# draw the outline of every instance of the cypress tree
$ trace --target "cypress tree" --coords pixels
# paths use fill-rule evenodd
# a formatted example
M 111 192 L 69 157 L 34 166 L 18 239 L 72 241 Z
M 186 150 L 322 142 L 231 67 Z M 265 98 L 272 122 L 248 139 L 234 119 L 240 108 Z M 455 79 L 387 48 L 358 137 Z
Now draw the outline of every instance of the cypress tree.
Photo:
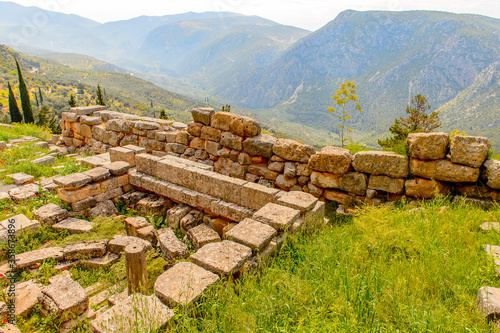
M 43 104 L 44 101 L 42 93 L 40 86 L 38 90 L 39 90 L 40 103 Z
M 99 105 L 106 106 L 105 101 L 104 103 L 104 98 L 103 93 L 99 84 L 98 84 L 97 88 L 96 97 L 96 103 Z
M 21 70 L 18 62 L 16 58 L 15 60 L 16 64 L 18 73 L 19 83 L 19 88 L 21 100 L 21 104 L 24 117 L 24 122 L 27 123 L 34 123 L 34 120 L 33 113 L 29 97 L 29 93 L 23 78 Z
M 10 82 L 8 82 L 9 98 L 8 97 L 9 103 L 9 108 L 11 120 L 11 122 L 21 123 L 23 119 L 16 101 Z
M 36 104 L 39 109 L 40 105 L 40 104 L 37 96 L 35 92 L 35 95 L 34 93 Z

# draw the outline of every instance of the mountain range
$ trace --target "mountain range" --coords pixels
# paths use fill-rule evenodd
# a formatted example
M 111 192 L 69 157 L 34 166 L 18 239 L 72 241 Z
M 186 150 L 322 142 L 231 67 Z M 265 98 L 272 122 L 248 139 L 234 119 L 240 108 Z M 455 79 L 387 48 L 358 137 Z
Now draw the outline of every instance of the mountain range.
M 322 28 L 314 32 L 280 24 L 260 17 L 223 12 L 190 13 L 161 16 L 143 16 L 132 19 L 102 24 L 82 17 L 44 11 L 35 7 L 25 7 L 7 2 L 0 2 L 0 41 L 29 53 L 57 57 L 54 52 L 83 54 L 106 61 L 175 92 L 238 106 L 268 122 L 270 127 L 283 127 L 296 133 L 304 132 L 303 140 L 308 141 L 312 131 L 328 140 L 338 143 L 338 123 L 326 111 L 337 88 L 346 80 L 354 80 L 358 86 L 357 90 L 364 113 L 353 114 L 349 124 L 355 131 L 350 135 L 357 143 L 374 144 L 376 139 L 384 136 L 396 117 L 404 116 L 404 111 L 412 96 L 422 93 L 439 110 L 444 130 L 458 129 L 474 135 L 489 135 L 496 147 L 500 147 L 500 136 L 497 130 L 500 120 L 499 94 L 500 20 L 486 16 L 428 11 L 389 12 L 385 11 L 344 11 Z M 102 62 L 106 70 L 113 71 L 112 65 Z M 30 33 L 29 26 L 36 26 Z

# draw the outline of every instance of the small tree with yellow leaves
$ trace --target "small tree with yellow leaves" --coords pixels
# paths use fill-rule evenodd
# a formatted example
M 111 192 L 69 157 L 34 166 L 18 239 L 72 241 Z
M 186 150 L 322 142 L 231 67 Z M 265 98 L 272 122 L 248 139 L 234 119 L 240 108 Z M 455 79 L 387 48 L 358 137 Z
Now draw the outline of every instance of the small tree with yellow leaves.
M 341 145 L 342 149 L 345 141 L 344 137 L 345 121 L 351 118 L 348 111 L 358 111 L 361 113 L 363 112 L 359 103 L 359 100 L 355 90 L 357 87 L 354 81 L 345 81 L 337 90 L 335 96 L 332 96 L 331 99 L 335 100 L 335 105 L 339 105 L 340 111 L 335 107 L 328 107 L 328 112 L 334 114 L 342 123 L 338 126 L 341 131 Z M 346 110 L 347 105 L 349 101 L 353 102 L 355 106 L 352 110 Z M 348 127 L 348 134 L 353 130 Z

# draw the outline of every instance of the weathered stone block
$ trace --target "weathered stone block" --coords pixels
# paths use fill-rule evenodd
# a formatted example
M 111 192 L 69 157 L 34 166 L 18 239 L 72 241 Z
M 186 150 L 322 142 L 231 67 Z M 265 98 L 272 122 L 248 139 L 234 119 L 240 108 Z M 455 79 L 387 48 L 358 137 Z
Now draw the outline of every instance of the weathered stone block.
M 131 332 L 135 331 L 140 332 L 156 332 L 162 327 L 166 325 L 168 321 L 174 317 L 174 312 L 164 305 L 161 302 L 155 295 L 147 296 L 137 293 L 121 301 L 108 310 L 107 310 L 90 322 L 93 332 L 98 333 L 110 333 Z M 138 316 L 141 318 L 137 321 Z
M 196 137 L 200 137 L 201 133 L 201 130 L 203 126 L 203 124 L 195 122 L 189 122 L 188 125 L 187 132 L 191 135 Z
M 161 158 L 152 155 L 141 153 L 143 154 L 137 154 L 135 157 L 136 168 L 139 172 L 152 176 L 157 176 L 157 165 Z
M 105 125 L 105 129 L 108 131 L 118 132 L 123 133 L 130 133 L 132 129 L 131 123 L 122 119 L 112 119 L 108 121 L 107 121 Z
M 111 174 L 115 176 L 122 175 L 126 173 L 130 167 L 130 163 L 123 161 L 116 161 L 109 164 L 104 165 L 103 167 L 109 170 Z
M 285 163 L 283 162 L 272 162 L 268 165 L 268 169 L 272 171 L 280 173 L 283 172 L 285 165 Z
M 190 212 L 192 208 L 188 206 L 181 204 L 172 208 L 167 211 L 166 216 L 167 225 L 170 227 L 175 229 L 180 227 L 179 226 L 180 220 Z
M 275 181 L 279 175 L 279 173 L 274 171 L 269 170 L 265 164 L 253 164 L 249 166 L 248 167 L 247 171 L 252 174 L 256 175 L 261 176 L 269 180 Z
M 201 139 L 206 140 L 214 141 L 215 142 L 219 142 L 221 137 L 221 131 L 218 129 L 208 126 L 204 126 L 201 131 Z
M 406 196 L 422 198 L 431 198 L 438 194 L 447 195 L 451 189 L 449 185 L 435 180 L 431 180 L 419 178 L 412 179 L 405 180 L 405 192 Z
M 267 224 L 262 223 L 252 219 L 246 218 L 235 226 L 224 235 L 225 239 L 231 240 L 249 247 L 256 253 L 261 252 L 277 234 L 277 232 L 274 228 Z
M 124 251 L 126 246 L 132 243 L 140 244 L 146 248 L 146 252 L 152 249 L 152 245 L 149 241 L 142 239 L 138 237 L 121 235 L 115 235 L 108 243 L 107 247 L 108 251 L 117 254 L 119 254 Z
M 80 188 L 84 186 L 88 183 L 92 181 L 92 178 L 82 173 L 74 173 L 76 174 L 72 174 L 64 176 L 54 178 L 54 183 L 64 189 L 69 190 L 75 190 Z
M 476 304 L 483 315 L 489 320 L 496 320 L 496 318 L 500 317 L 500 288 L 497 288 L 485 286 L 480 288 L 477 295 L 476 300 Z
M 114 147 L 109 150 L 111 162 L 123 161 L 128 163 L 131 167 L 135 166 L 135 152 L 127 148 L 123 147 Z
M 201 150 L 199 149 L 204 150 L 205 148 L 205 140 L 201 139 L 202 138 L 195 137 L 190 143 L 190 147 L 194 149 Z
M 247 152 L 252 155 L 260 156 L 268 158 L 272 157 L 273 151 L 273 146 L 277 139 L 270 135 L 266 134 L 261 134 L 256 136 L 245 139 L 243 143 L 243 149 Z
M 482 172 L 482 178 L 486 181 L 486 185 L 494 189 L 500 189 L 500 160 L 489 159 L 484 162 Z
M 63 260 L 63 248 L 59 247 L 52 247 L 50 248 L 45 248 L 33 251 L 21 253 L 16 255 L 16 267 L 20 269 L 32 266 L 40 263 L 48 259 L 54 259 L 58 261 Z
M 103 256 L 106 252 L 106 247 L 109 240 L 93 240 L 91 241 L 83 241 L 68 243 L 63 250 L 64 258 L 66 260 L 75 260 L 82 259 L 99 257 Z
M 221 145 L 240 151 L 243 149 L 243 144 L 242 146 L 243 139 L 242 137 L 234 134 L 230 132 L 222 132 L 220 139 L 220 141 Z
M 57 205 L 52 203 L 43 206 L 33 211 L 33 213 L 37 219 L 39 221 L 44 224 L 48 225 L 52 225 L 61 221 L 65 219 L 69 216 L 69 212 L 65 209 L 64 209 Z
M 303 213 L 310 211 L 315 205 L 318 199 L 312 195 L 308 193 L 296 191 L 289 192 L 285 192 L 280 194 L 277 198 L 277 204 L 288 207 L 298 210 Z
M 34 177 L 25 173 L 16 173 L 14 174 L 10 174 L 5 176 L 13 179 L 15 184 L 20 185 L 22 185 L 32 183 L 34 182 Z
M 97 203 L 94 196 L 91 196 L 76 202 L 71 203 L 71 204 L 73 211 L 77 212 L 82 211 L 89 208 L 94 207 Z
M 206 244 L 191 256 L 191 261 L 197 265 L 202 267 L 218 275 L 230 275 L 235 273 L 241 269 L 245 263 L 252 256 L 252 251 L 249 247 L 227 240 L 223 240 L 225 241 Z
M 137 230 L 150 225 L 150 224 L 144 217 L 140 216 L 135 216 L 137 217 L 128 217 L 124 220 L 127 233 L 130 236 L 138 237 Z
M 230 124 L 235 117 L 237 117 L 238 116 L 229 112 L 217 112 L 213 114 L 213 115 L 210 122 L 210 126 L 223 131 L 229 131 L 230 129 Z
M 83 313 L 89 304 L 89 299 L 83 287 L 69 277 L 62 277 L 56 280 L 51 285 L 43 287 L 39 296 L 38 299 L 42 307 L 41 311 L 43 316 L 53 315 L 61 322 L 67 321 Z
M 368 188 L 376 190 L 384 191 L 389 193 L 400 194 L 404 193 L 405 179 L 397 179 L 382 175 L 371 175 L 369 179 Z
M 261 130 L 259 123 L 255 120 L 246 116 L 236 115 L 232 120 L 229 125 L 229 131 L 234 134 L 243 137 L 254 137 L 260 134 Z
M 84 115 L 79 118 L 80 123 L 90 126 L 99 125 L 101 124 L 102 120 L 100 116 L 84 116 Z
M 409 171 L 408 162 L 408 157 L 403 155 L 396 154 L 392 152 L 380 151 L 362 151 L 355 154 L 353 160 L 353 166 L 356 171 L 376 175 L 384 175 L 395 178 L 403 178 L 407 177 Z
M 60 197 L 62 201 L 73 203 L 89 198 L 89 197 L 97 195 L 101 193 L 100 186 L 97 184 L 88 184 L 83 187 L 79 189 L 71 191 L 59 188 L 58 191 Z M 88 179 L 92 179 L 89 176 Z
M 479 177 L 480 171 L 478 168 L 474 168 L 467 166 L 453 163 L 448 160 L 436 160 L 428 161 L 426 160 L 410 159 L 410 168 L 411 172 L 414 176 L 443 181 L 454 182 L 476 182 Z
M 89 115 L 102 110 L 105 110 L 106 108 L 105 106 L 95 105 L 94 106 L 76 107 L 74 107 L 70 108 L 70 112 L 74 113 L 78 115 Z
M 134 124 L 134 128 L 135 128 L 141 131 L 147 131 L 156 130 L 160 127 L 159 126 L 157 123 L 146 121 L 136 121 Z
M 304 163 L 308 163 L 309 159 L 311 155 L 311 149 L 314 150 L 314 148 L 300 143 L 294 140 L 288 139 L 284 139 L 280 138 L 274 143 L 273 148 L 273 153 L 282 158 L 286 160 L 299 162 Z
M 323 191 L 324 198 L 328 200 L 337 202 L 345 206 L 351 206 L 353 202 L 353 197 L 344 192 L 335 190 L 330 190 L 328 189 Z
M 283 174 L 279 174 L 275 181 L 275 185 L 280 188 L 287 191 L 297 184 L 297 178 L 293 177 L 294 178 L 288 178 L 283 175 Z
M 220 157 L 214 164 L 215 171 L 220 174 L 236 178 L 244 179 L 246 173 L 247 167 L 233 161 L 228 158 Z
M 83 174 L 87 176 L 91 177 L 93 182 L 100 182 L 109 178 L 110 176 L 110 172 L 108 168 L 102 167 L 97 167 L 90 170 L 84 171 Z
M 253 183 L 247 183 L 242 186 L 241 192 L 241 198 L 245 198 L 240 202 L 244 206 L 250 208 L 254 210 L 258 210 L 265 206 L 268 203 L 275 203 L 277 194 L 280 193 L 278 189 L 269 188 L 265 186 L 259 184 Z
M 318 152 L 310 157 L 308 165 L 311 170 L 331 173 L 337 175 L 343 175 L 350 170 L 353 157 L 349 150 L 338 147 L 330 146 L 325 147 L 319 152 Z
M 56 162 L 55 157 L 50 155 L 49 156 L 45 156 L 31 161 L 32 164 L 37 165 L 48 165 L 55 164 Z
M 295 222 L 299 218 L 300 214 L 299 210 L 277 204 L 272 203 L 268 203 L 254 214 L 252 218 L 255 220 L 265 223 L 269 225 L 278 231 L 285 230 Z M 316 198 L 313 199 L 317 200 Z
M 165 231 L 158 235 L 158 245 L 163 253 L 170 259 L 173 260 L 183 258 L 189 258 L 189 252 L 187 246 L 178 239 L 172 229 L 168 228 Z
M 191 239 L 193 245 L 197 250 L 206 244 L 221 241 L 219 234 L 214 230 L 205 224 L 202 223 L 188 230 L 187 233 L 188 238 Z
M 215 112 L 213 108 L 207 107 L 203 107 L 205 108 L 196 108 L 191 110 L 192 116 L 194 121 L 206 125 L 210 125 L 211 123 L 212 118 Z
M 229 203 L 221 200 L 215 200 L 211 202 L 211 206 L 210 211 L 217 215 L 224 217 L 233 221 L 239 222 L 248 217 L 253 217 L 254 211 L 248 208 L 237 205 L 233 203 Z
M 454 135 L 450 148 L 451 162 L 468 166 L 475 168 L 479 168 L 483 163 L 486 160 L 488 152 L 491 146 L 489 139 L 485 137 L 473 136 L 468 136 Z
M 67 230 L 69 234 L 79 234 L 86 233 L 90 232 L 93 228 L 94 224 L 91 222 L 71 217 L 53 225 L 52 224 L 52 228 L 57 231 Z
M 181 305 L 185 306 L 197 300 L 201 295 L 206 290 L 218 280 L 218 276 L 192 263 L 186 262 L 180 262 L 159 276 L 155 283 L 155 294 L 163 303 L 172 308 Z
M 446 156 L 449 145 L 449 134 L 441 132 L 436 132 L 434 133 L 411 133 L 408 135 L 407 142 L 409 149 L 410 157 L 419 159 L 430 160 L 442 159 Z

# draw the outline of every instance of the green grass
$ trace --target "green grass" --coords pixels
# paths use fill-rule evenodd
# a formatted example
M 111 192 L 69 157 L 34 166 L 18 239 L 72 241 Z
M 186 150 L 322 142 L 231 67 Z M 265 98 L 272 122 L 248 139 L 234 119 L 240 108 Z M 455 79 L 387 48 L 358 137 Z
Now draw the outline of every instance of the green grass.
M 286 243 L 279 255 L 260 275 L 248 275 L 241 280 L 227 285 L 219 284 L 208 293 L 204 301 L 186 311 L 176 310 L 178 315 L 169 331 L 174 332 L 335 332 L 474 332 L 486 331 L 490 328 L 475 307 L 475 298 L 479 288 L 486 285 L 498 287 L 500 283 L 493 270 L 492 261 L 483 253 L 482 244 L 500 244 L 500 234 L 496 232 L 485 233 L 479 232 L 478 226 L 485 221 L 500 221 L 500 208 L 489 212 L 472 207 L 458 206 L 439 212 L 441 201 L 425 205 L 426 210 L 420 213 L 409 214 L 410 205 L 392 209 L 386 207 L 361 209 L 358 216 L 349 221 L 326 226 L 313 235 L 297 237 Z
M 16 139 L 20 138 L 24 136 L 33 136 L 45 141 L 51 139 L 52 134 L 48 128 L 42 127 L 32 124 L 11 124 L 15 127 L 11 127 L 1 126 L 0 129 L 0 141 L 4 141 L 8 142 L 8 140 L 12 139 Z

